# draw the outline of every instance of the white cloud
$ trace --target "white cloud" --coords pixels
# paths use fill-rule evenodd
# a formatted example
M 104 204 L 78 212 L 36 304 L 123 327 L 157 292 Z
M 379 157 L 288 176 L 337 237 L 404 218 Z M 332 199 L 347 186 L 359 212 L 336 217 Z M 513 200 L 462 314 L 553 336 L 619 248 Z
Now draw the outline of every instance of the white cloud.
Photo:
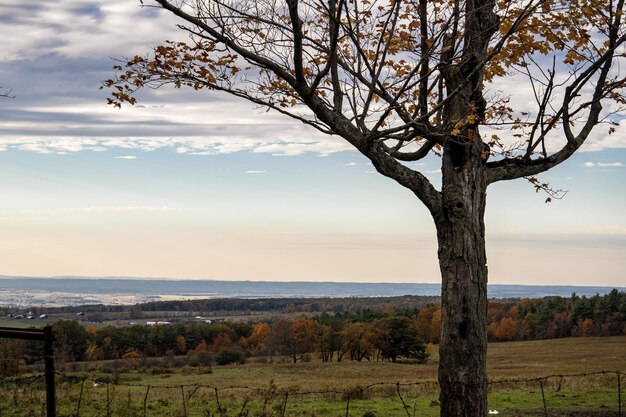
M 266 172 L 267 171 L 259 170 L 250 170 L 243 172 L 246 174 L 265 174 Z
M 358 165 L 354 162 L 349 162 L 351 163 L 347 163 L 343 166 L 354 166 Z
M 137 158 L 136 156 L 126 155 L 124 156 L 116 156 L 115 159 L 132 160 L 138 159 Z
M 107 137 L 90 137 L 86 138 L 65 136 L 61 137 L 48 137 L 44 139 L 29 135 L 25 136 L 16 135 L 0 137 L 0 148 L 13 149 L 42 153 L 75 152 L 84 151 L 101 152 L 110 149 L 130 150 L 150 152 L 160 149 L 171 149 L 178 154 L 205 155 L 230 154 L 244 151 L 284 156 L 299 155 L 306 153 L 317 153 L 321 155 L 325 155 L 353 149 L 348 144 L 337 138 L 325 137 L 314 140 L 304 140 L 300 137 L 296 136 L 290 141 L 278 138 L 259 138 L 243 136 L 248 127 L 243 125 L 241 136 L 214 136 L 209 133 L 205 136 L 155 136 L 151 137 L 137 136 L 129 136 L 117 138 Z M 270 137 L 272 128 L 265 132 Z M 233 131 L 238 128 L 233 125 Z M 119 159 L 134 159 L 125 157 Z
M 2 6 L 4 14 L 12 17 L 0 25 L 0 38 L 7 40 L 0 51 L 0 70 L 8 73 L 9 78 L 2 81 L 14 89 L 18 99 L 9 101 L 13 117 L 6 112 L 0 113 L 0 149 L 15 149 L 43 153 L 54 153 L 87 151 L 98 152 L 113 148 L 149 151 L 166 148 L 182 154 L 205 155 L 230 154 L 243 151 L 284 156 L 314 153 L 322 156 L 354 148 L 338 136 L 331 137 L 274 112 L 266 112 L 242 100 L 215 92 L 199 92 L 166 88 L 153 91 L 147 89 L 141 92 L 138 106 L 125 106 L 120 110 L 104 105 L 108 92 L 97 91 L 101 81 L 113 75 L 111 57 L 121 57 L 144 53 L 165 40 L 186 39 L 186 34 L 175 26 L 177 18 L 157 8 L 140 7 L 138 0 L 58 0 L 53 2 L 14 0 L 3 0 Z M 489 86 L 490 91 L 515 92 L 511 99 L 511 106 L 521 110 L 532 110 L 534 99 L 523 77 L 507 77 Z M 582 150 L 590 151 L 611 148 L 626 148 L 626 121 L 622 120 L 612 136 L 602 125 L 597 127 Z M 485 127 L 483 134 L 489 135 L 490 130 Z
M 623 167 L 624 165 L 623 163 L 619 162 L 612 162 L 608 163 L 598 162 L 587 162 L 583 165 L 585 165 L 585 167 L 605 167 L 603 168 L 612 167 Z
M 583 151 L 598 151 L 606 149 L 622 148 L 626 148 L 626 119 L 622 119 L 617 126 L 614 126 L 615 132 L 609 135 L 608 128 L 604 125 L 599 125 L 595 127 L 590 136 L 581 149 Z
M 198 152 L 187 152 L 191 155 L 208 156 L 212 156 L 217 154 L 217 152 L 211 151 L 202 151 Z
M 20 144 L 17 148 L 20 150 L 25 151 L 30 151 L 38 153 L 47 154 L 52 153 L 52 151 L 48 148 L 39 143 L 28 143 L 24 144 Z

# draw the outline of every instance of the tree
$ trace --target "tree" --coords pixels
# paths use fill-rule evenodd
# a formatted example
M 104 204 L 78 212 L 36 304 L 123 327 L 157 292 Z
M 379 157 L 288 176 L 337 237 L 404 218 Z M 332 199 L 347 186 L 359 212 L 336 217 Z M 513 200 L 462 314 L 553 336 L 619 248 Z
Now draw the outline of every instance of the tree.
M 304 316 L 302 316 L 294 321 L 285 320 L 281 318 L 273 324 L 267 338 L 270 349 L 277 353 L 289 356 L 295 363 L 303 357 L 307 353 L 311 351 L 313 347 L 313 322 Z
M 511 340 L 515 337 L 516 325 L 515 320 L 510 317 L 504 317 L 499 323 L 495 331 L 495 337 L 499 340 Z
M 293 335 L 293 330 L 290 321 L 281 318 L 273 324 L 267 338 L 267 343 L 269 348 L 272 353 L 288 355 L 295 351 L 295 343 Z M 294 359 L 295 362 L 298 359 Z
M 160 7 L 176 15 L 191 39 L 186 42 L 168 42 L 155 48 L 150 56 L 136 56 L 116 67 L 121 73 L 104 84 L 113 89 L 110 104 L 135 103 L 134 91 L 145 86 L 159 87 L 165 84 L 225 92 L 289 116 L 322 132 L 342 137 L 370 160 L 377 171 L 409 189 L 427 207 L 436 225 L 442 285 L 442 321 L 439 371 L 441 416 L 486 416 L 487 408 L 486 350 L 487 270 L 484 217 L 487 186 L 500 181 L 527 178 L 537 189 L 549 192 L 549 199 L 562 196 L 535 177 L 572 157 L 599 123 L 616 123 L 616 114 L 624 112 L 624 79 L 617 64 L 624 59 L 625 26 L 622 21 L 625 0 L 284 0 L 154 0 Z M 433 152 L 441 157 L 442 186 L 437 190 L 415 163 Z M 509 94 L 532 92 L 529 105 L 522 109 L 513 109 L 503 89 Z M 505 85 L 505 79 L 517 82 L 515 88 Z
M 83 359 L 86 350 L 89 334 L 76 320 L 59 320 L 52 326 L 55 337 L 55 347 L 57 358 L 66 361 L 78 361 Z
M 24 354 L 24 346 L 25 344 L 23 340 L 7 339 L 0 339 L 0 377 L 8 377 L 17 376 L 20 371 L 20 365 L 23 360 Z
M 270 332 L 270 326 L 266 323 L 262 322 L 255 325 L 252 333 L 248 339 L 246 340 L 246 344 L 250 349 L 253 355 L 258 355 L 267 353 L 267 344 L 268 336 Z
M 294 363 L 303 358 L 305 354 L 312 352 L 314 345 L 314 336 L 313 332 L 314 326 L 314 322 L 303 315 L 302 315 L 291 323 L 293 338 L 293 344 L 291 352 L 291 356 Z
M 313 331 L 313 335 L 317 349 L 320 353 L 323 362 L 331 362 L 336 351 L 338 355 L 338 360 L 340 360 L 341 348 L 341 331 L 345 324 L 343 320 L 335 316 L 330 316 L 325 314 L 317 318 L 318 319 L 314 322 Z
M 430 343 L 438 343 L 440 338 L 442 311 L 440 305 L 429 305 L 420 310 L 417 316 L 413 317 L 412 322 L 417 332 L 417 336 L 421 339 Z
M 379 335 L 378 341 L 380 352 L 383 357 L 395 362 L 401 357 L 413 359 L 423 363 L 428 357 L 424 343 L 418 338 L 416 329 L 412 326 L 410 321 L 407 317 L 399 316 L 391 316 L 381 321 L 382 332 Z
M 178 335 L 176 339 L 176 350 L 177 350 L 179 354 L 185 354 L 187 351 L 187 342 L 186 338 L 182 335 Z
M 355 322 L 347 324 L 342 330 L 341 334 L 343 342 L 339 354 L 339 361 L 345 353 L 349 354 L 351 360 L 361 361 L 366 358 L 369 360 L 373 355 L 375 348 L 375 344 L 378 332 L 372 322 Z

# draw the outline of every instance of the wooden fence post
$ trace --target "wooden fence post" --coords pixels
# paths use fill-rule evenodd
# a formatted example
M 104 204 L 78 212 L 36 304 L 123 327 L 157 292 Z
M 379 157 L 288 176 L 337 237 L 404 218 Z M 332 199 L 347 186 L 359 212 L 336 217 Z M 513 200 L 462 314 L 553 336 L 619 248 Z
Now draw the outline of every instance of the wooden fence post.
M 547 417 L 548 417 L 547 406 L 544 389 L 544 382 L 544 378 L 540 378 L 538 379 L 540 384 L 541 392 L 543 403 L 544 416 Z M 547 380 L 547 378 L 545 378 L 546 382 Z
M 49 417 L 56 417 L 56 408 L 55 385 L 54 354 L 53 345 L 54 335 L 53 337 L 52 327 L 48 325 L 44 327 L 44 357 L 45 371 L 46 393 L 47 415 Z
M 618 398 L 618 417 L 622 417 L 622 408 L 621 389 L 621 374 L 619 370 L 617 372 Z

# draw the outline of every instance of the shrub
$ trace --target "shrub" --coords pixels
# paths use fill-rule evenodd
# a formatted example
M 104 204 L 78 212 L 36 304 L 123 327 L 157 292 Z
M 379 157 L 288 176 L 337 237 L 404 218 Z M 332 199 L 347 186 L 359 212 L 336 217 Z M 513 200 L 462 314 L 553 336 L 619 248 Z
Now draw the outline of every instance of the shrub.
M 174 356 L 169 362 L 170 366 L 171 366 L 175 368 L 180 368 L 189 363 L 189 358 L 185 356 Z
M 116 360 L 103 361 L 101 367 L 102 372 L 106 373 L 123 372 L 129 370 L 129 366 L 125 361 L 116 359 Z
M 210 367 L 213 362 L 213 357 L 211 353 L 206 351 L 200 351 L 187 356 L 187 364 L 192 367 L 199 367 L 203 366 Z
M 80 372 L 84 370 L 84 367 L 82 363 L 76 362 L 65 363 L 65 371 L 68 372 Z
M 145 362 L 145 366 L 149 368 L 153 368 L 162 367 L 164 364 L 164 360 L 161 358 L 146 358 Z
M 218 353 L 216 357 L 216 363 L 219 365 L 225 365 L 233 363 L 244 363 L 245 361 L 241 352 L 235 349 L 229 348 L 222 348 Z

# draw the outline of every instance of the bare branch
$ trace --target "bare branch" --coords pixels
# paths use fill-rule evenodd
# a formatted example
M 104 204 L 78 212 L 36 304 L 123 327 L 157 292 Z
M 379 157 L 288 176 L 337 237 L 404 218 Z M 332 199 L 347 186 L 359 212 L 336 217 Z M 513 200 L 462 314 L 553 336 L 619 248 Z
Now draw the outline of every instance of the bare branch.
M 587 139 L 592 130 L 599 122 L 602 107 L 601 100 L 606 97 L 606 81 L 613 62 L 616 50 L 626 43 L 626 34 L 619 36 L 622 13 L 616 13 L 610 27 L 609 44 L 606 53 L 599 57 L 566 88 L 566 92 L 560 112 L 562 112 L 564 133 L 567 139 L 567 144 L 557 152 L 551 155 L 536 159 L 520 158 L 509 158 L 486 164 L 490 169 L 489 182 L 513 179 L 533 176 L 549 169 L 563 162 L 573 155 L 583 144 Z M 597 78 L 592 100 L 580 107 L 590 107 L 585 124 L 577 135 L 572 132 L 571 119 L 572 114 L 569 107 L 573 100 L 597 73 Z M 619 0 L 617 10 L 623 11 L 624 0 Z
M 12 93 L 12 89 L 3 89 L 5 88 L 0 86 L 0 97 L 11 98 L 15 98 L 14 94 L 13 96 Z

